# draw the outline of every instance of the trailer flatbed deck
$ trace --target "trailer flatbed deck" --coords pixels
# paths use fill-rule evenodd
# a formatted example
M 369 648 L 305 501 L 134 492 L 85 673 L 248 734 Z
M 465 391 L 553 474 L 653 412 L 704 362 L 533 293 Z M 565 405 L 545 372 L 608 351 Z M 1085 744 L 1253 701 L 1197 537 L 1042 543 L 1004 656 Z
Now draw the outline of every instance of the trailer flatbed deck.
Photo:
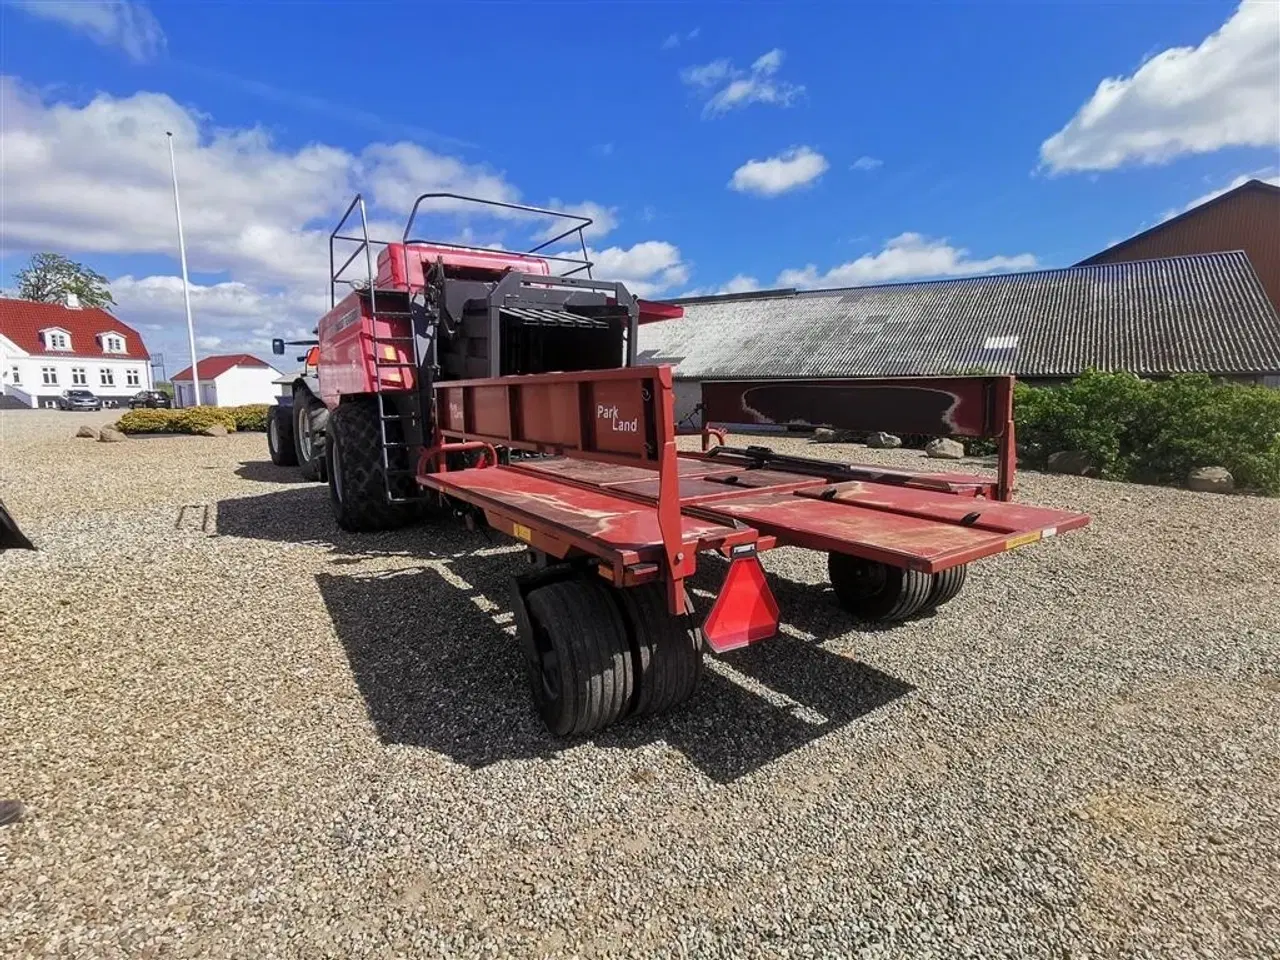
M 672 416 L 671 370 L 665 366 L 446 382 L 436 388 L 440 435 L 418 464 L 417 483 L 482 514 L 489 526 L 528 544 L 536 554 L 558 561 L 588 560 L 597 575 L 620 589 L 659 583 L 672 618 L 693 612 L 682 582 L 695 571 L 697 554 L 715 551 L 730 559 L 729 574 L 701 628 L 713 650 L 730 649 L 774 634 L 778 626 L 777 609 L 757 555 L 780 545 L 826 551 L 835 591 L 846 607 L 871 619 L 899 619 L 946 602 L 960 590 L 968 563 L 1085 526 L 1086 515 L 1010 502 L 1011 385 L 1006 378 L 956 378 L 939 422 L 942 428 L 973 434 L 998 433 L 1003 442 L 997 476 L 908 471 L 782 455 L 764 447 L 726 447 L 722 431 L 705 433 L 702 451 L 677 451 Z M 447 470 L 448 453 L 482 453 L 479 465 Z M 498 447 L 536 454 L 499 463 Z M 932 402 L 938 389 L 933 381 L 922 389 Z
M 860 557 L 932 574 L 1084 526 L 1089 518 L 1073 513 L 875 481 L 837 481 L 767 468 L 728 464 L 692 454 L 678 456 L 683 547 L 698 552 L 754 543 L 759 551 L 774 545 L 792 545 Z M 663 542 L 656 512 L 660 482 L 657 470 L 557 458 L 512 465 L 454 471 L 432 477 L 431 486 L 482 509 L 494 524 L 528 543 L 536 530 L 549 531 L 625 568 L 652 564 L 662 556 Z M 628 570 L 622 571 L 628 582 L 642 582 Z

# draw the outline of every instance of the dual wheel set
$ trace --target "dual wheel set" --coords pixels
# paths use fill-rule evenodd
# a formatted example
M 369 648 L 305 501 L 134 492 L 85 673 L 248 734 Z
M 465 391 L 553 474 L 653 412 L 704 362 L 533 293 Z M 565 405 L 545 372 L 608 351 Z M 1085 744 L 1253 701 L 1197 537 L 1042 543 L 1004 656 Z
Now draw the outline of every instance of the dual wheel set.
M 832 588 L 841 607 L 859 620 L 869 623 L 891 623 L 931 614 L 958 595 L 967 577 L 967 565 L 959 565 L 935 574 L 924 573 L 843 554 L 831 553 L 828 557 L 828 573 Z
M 628 717 L 658 715 L 687 701 L 695 693 L 703 668 L 704 637 L 690 615 L 672 616 L 667 609 L 665 586 L 660 583 L 617 589 L 601 581 L 592 568 L 563 565 L 517 579 L 513 606 L 533 701 L 547 728 L 558 737 L 591 734 Z M 873 623 L 895 622 L 930 613 L 955 597 L 965 582 L 967 567 L 959 566 L 938 574 L 926 574 L 832 553 L 828 561 L 832 586 L 841 605 L 860 620 Z
M 297 466 L 305 480 L 325 480 L 323 437 L 328 424 L 329 412 L 323 403 L 305 390 L 298 389 L 291 406 L 274 405 L 268 409 L 267 426 L 268 448 L 272 462 L 278 466 Z
M 671 616 L 667 606 L 665 585 L 658 583 L 618 589 L 603 582 L 592 568 L 552 567 L 543 572 L 516 579 L 514 603 L 515 617 L 533 702 L 547 728 L 556 736 L 588 735 L 626 718 L 658 715 L 687 701 L 696 690 L 703 667 L 704 637 L 689 615 Z

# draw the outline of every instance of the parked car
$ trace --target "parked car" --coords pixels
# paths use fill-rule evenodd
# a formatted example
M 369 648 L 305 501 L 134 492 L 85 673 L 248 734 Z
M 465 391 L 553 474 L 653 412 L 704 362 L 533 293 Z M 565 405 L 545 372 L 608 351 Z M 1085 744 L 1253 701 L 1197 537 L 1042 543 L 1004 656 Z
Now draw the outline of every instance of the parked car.
M 103 401 L 91 392 L 87 390 L 65 390 L 58 399 L 57 404 L 58 409 L 66 411 L 79 411 L 90 410 L 97 411 L 103 409 Z
M 172 401 L 168 394 L 161 391 L 145 390 L 139 392 L 130 398 L 129 405 L 131 409 L 144 408 L 172 408 Z

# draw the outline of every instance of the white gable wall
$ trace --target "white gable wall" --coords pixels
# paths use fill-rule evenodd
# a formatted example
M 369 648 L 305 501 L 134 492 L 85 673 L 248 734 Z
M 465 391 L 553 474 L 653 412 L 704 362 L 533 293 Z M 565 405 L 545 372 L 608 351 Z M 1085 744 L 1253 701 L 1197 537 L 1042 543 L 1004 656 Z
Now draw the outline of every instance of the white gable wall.
M 201 379 L 201 392 L 203 405 L 230 407 L 252 404 L 271 404 L 277 398 L 279 387 L 273 382 L 281 377 L 280 372 L 269 366 L 236 366 L 224 372 L 212 380 Z M 192 385 L 190 381 L 175 381 L 175 386 L 177 405 L 184 407 L 192 406 Z

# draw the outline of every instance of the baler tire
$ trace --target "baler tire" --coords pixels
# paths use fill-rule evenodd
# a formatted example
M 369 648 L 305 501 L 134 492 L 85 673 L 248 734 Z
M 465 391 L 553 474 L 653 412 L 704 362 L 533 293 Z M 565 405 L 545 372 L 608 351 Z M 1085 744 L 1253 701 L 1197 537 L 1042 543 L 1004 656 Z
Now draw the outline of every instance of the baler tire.
M 369 532 L 399 528 L 414 519 L 417 502 L 402 503 L 389 500 L 383 477 L 380 431 L 376 407 L 366 401 L 344 403 L 330 416 L 325 454 L 327 463 L 326 469 L 331 505 L 335 520 L 341 528 L 350 532 Z
M 932 575 L 932 582 L 929 595 L 922 608 L 922 612 L 931 612 L 954 599 L 960 592 L 967 578 L 967 564 L 962 564 Z
M 933 584 L 932 575 L 843 554 L 830 553 L 828 560 L 829 580 L 841 606 L 859 620 L 870 623 L 886 623 L 902 621 L 919 612 L 928 601 Z
M 651 716 L 671 710 L 690 699 L 698 687 L 703 667 L 704 636 L 688 615 L 673 617 L 668 610 L 665 584 L 657 583 L 613 591 L 627 628 L 635 663 L 636 691 L 629 713 L 635 716 Z
M 273 464 L 280 466 L 297 466 L 297 458 L 294 439 L 292 413 L 291 409 L 276 405 L 269 408 L 267 428 L 268 449 Z
M 595 579 L 575 577 L 554 582 L 530 591 L 526 598 L 538 660 L 527 661 L 529 682 L 534 703 L 546 727 L 558 737 L 595 733 L 622 718 L 633 700 L 635 676 L 632 655 L 622 617 L 609 594 L 611 588 Z M 554 686 L 547 682 L 554 673 Z
M 293 407 L 293 427 L 295 454 L 301 475 L 305 480 L 318 481 L 325 479 L 324 469 L 325 445 L 322 438 L 328 427 L 329 412 L 325 405 L 308 392 L 300 391 L 295 396 Z

